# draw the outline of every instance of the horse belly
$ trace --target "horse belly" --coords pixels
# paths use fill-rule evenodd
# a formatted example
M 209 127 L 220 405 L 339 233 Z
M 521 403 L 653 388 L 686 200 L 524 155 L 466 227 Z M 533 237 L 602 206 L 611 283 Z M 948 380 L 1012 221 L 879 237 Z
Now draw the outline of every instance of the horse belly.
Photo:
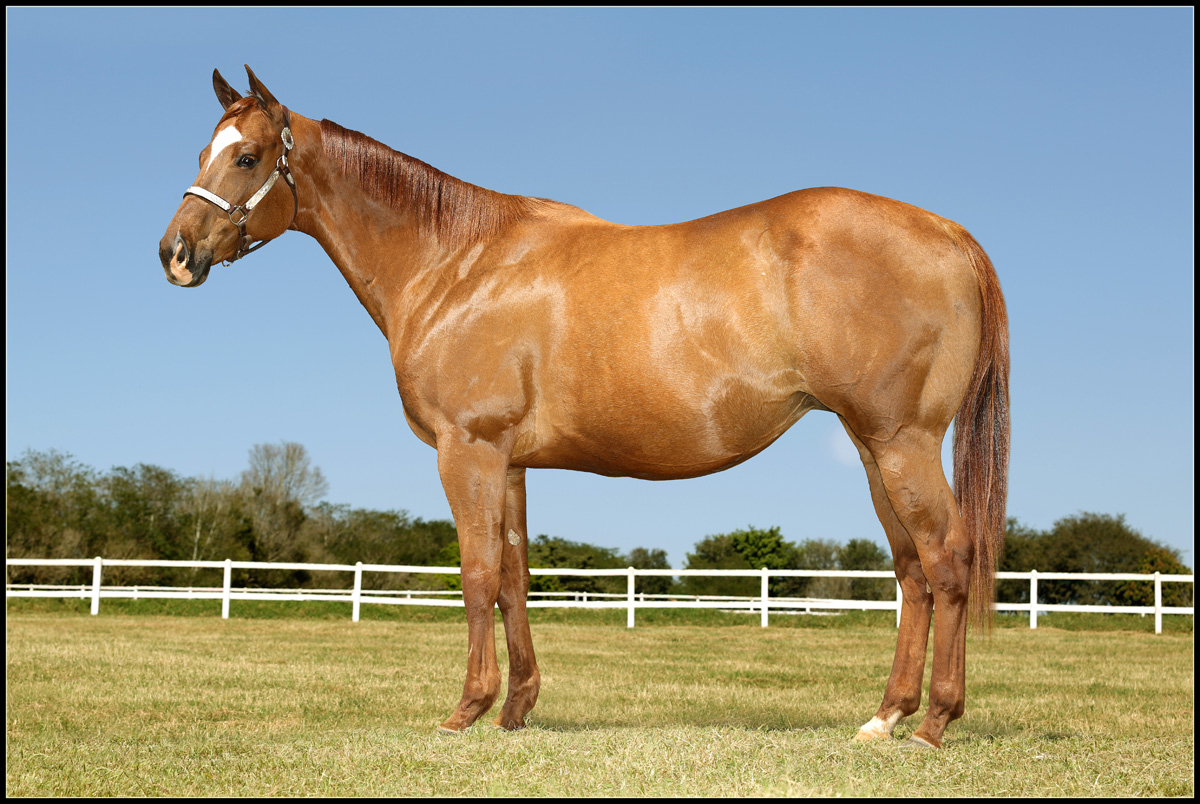
M 576 469 L 611 476 L 626 476 L 647 479 L 680 479 L 714 473 L 741 463 L 769 446 L 809 410 L 822 407 L 813 396 L 796 388 L 795 378 L 780 376 L 767 379 L 732 376 L 711 378 L 703 387 L 657 384 L 652 386 L 618 383 L 574 395 L 559 397 L 542 418 L 546 424 L 535 448 L 513 460 L 529 467 Z M 780 391 L 780 384 L 788 383 L 792 390 Z

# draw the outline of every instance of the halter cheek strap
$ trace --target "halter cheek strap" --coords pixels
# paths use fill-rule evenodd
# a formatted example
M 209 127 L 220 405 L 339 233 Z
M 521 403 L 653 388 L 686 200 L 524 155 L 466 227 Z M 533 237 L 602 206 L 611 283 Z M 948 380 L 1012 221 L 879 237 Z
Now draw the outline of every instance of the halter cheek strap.
M 246 231 L 246 223 L 251 212 L 267 195 L 281 175 L 291 189 L 294 203 L 293 224 L 298 213 L 298 199 L 294 178 L 291 173 L 288 162 L 288 156 L 295 143 L 290 128 L 290 115 L 285 106 L 284 111 L 284 127 L 281 133 L 284 151 L 277 161 L 275 168 L 264 183 L 253 196 L 243 204 L 233 205 L 211 191 L 198 186 L 191 186 L 185 191 L 184 196 L 193 195 L 212 203 L 224 211 L 233 225 L 237 227 L 239 234 L 239 246 L 235 256 L 224 262 L 229 264 L 260 248 L 270 241 L 264 240 L 253 246 L 254 240 Z

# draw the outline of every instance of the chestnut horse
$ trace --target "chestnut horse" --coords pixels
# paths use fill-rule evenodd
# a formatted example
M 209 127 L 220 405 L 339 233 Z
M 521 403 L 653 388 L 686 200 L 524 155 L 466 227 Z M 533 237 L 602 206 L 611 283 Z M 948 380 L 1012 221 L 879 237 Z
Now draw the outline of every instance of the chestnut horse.
M 458 529 L 469 646 L 464 694 L 441 730 L 463 731 L 492 708 L 501 686 L 495 646 L 493 607 L 501 609 L 509 651 L 509 686 L 496 725 L 520 729 L 538 697 L 540 679 L 526 613 L 528 583 L 525 475 L 527 468 L 556 468 L 649 479 L 689 478 L 727 469 L 760 452 L 811 409 L 836 413 L 862 458 L 875 508 L 890 544 L 903 598 L 896 654 L 881 706 L 856 738 L 889 738 L 898 721 L 919 709 L 930 620 L 935 627 L 928 711 L 910 740 L 939 748 L 948 723 L 964 713 L 967 606 L 980 624 L 990 616 L 995 562 L 1004 532 L 1009 433 L 1007 317 L 998 281 L 988 257 L 963 227 L 926 211 L 886 198 L 838 188 L 807 189 L 674 226 L 628 226 L 609 223 L 573 206 L 544 199 L 500 194 L 459 180 L 354 131 L 288 112 L 248 69 L 251 94 L 243 98 L 214 70 L 213 86 L 225 111 L 200 157 L 200 169 L 160 243 L 160 259 L 170 283 L 191 288 L 203 284 L 214 261 L 232 261 L 292 228 L 318 240 L 388 340 L 405 418 L 416 436 L 437 450 L 438 471 Z M 941 467 L 941 444 L 954 419 L 954 492 Z

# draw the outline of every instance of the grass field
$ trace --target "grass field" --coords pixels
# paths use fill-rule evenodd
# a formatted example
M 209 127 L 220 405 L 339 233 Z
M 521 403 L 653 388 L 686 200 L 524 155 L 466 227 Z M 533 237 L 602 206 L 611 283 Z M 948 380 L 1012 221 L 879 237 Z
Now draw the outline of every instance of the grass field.
M 886 612 L 836 617 L 775 618 L 766 630 L 746 616 L 695 612 L 639 612 L 637 629 L 624 629 L 624 612 L 531 612 L 544 686 L 529 728 L 513 734 L 478 726 L 466 735 L 447 737 L 434 732 L 460 695 L 467 651 L 462 611 L 370 606 L 359 624 L 349 623 L 345 604 L 303 604 L 305 613 L 244 603 L 222 622 L 213 603 L 106 603 L 96 618 L 75 602 L 10 601 L 7 610 L 7 796 L 616 796 L 886 795 L 891 796 L 1190 796 L 1194 795 L 1193 640 L 1190 617 L 1160 637 L 1143 631 L 1135 616 L 1124 630 L 1067 630 L 1042 617 L 1038 631 L 1006 626 L 968 642 L 968 714 L 949 728 L 946 750 L 932 753 L 850 741 L 878 705 L 895 646 L 894 616 Z M 915 717 L 896 730 L 902 738 L 920 722 Z

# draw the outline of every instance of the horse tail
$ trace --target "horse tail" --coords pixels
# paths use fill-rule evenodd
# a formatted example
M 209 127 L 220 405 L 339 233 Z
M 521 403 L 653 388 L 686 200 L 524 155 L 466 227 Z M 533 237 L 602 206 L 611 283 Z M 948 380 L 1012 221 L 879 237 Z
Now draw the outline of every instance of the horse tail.
M 969 618 L 980 628 L 990 627 L 993 617 L 994 577 L 1006 530 L 1007 481 L 1010 443 L 1009 375 L 1010 363 L 1008 322 L 1005 302 L 992 262 L 975 239 L 962 227 L 952 223 L 950 234 L 958 247 L 967 257 L 975 272 L 981 295 L 981 332 L 978 358 L 965 398 L 956 416 L 953 451 L 955 497 L 969 537 L 974 546 L 969 607 Z

